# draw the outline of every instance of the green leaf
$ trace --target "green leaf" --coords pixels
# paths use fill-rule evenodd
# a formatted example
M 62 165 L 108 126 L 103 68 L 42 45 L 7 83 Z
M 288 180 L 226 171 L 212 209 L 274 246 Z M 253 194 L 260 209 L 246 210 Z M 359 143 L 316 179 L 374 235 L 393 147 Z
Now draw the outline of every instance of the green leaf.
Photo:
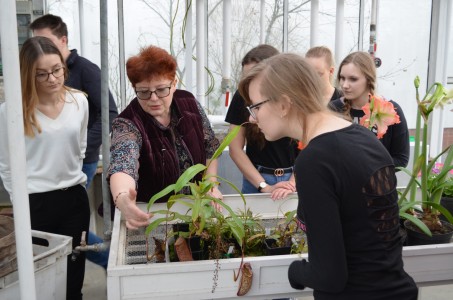
M 180 176 L 175 184 L 175 193 L 177 193 L 185 186 L 198 174 L 202 171 L 206 169 L 206 166 L 202 164 L 197 164 L 190 167 Z
M 246 201 L 244 196 L 241 191 L 237 188 L 235 184 L 228 180 L 224 178 L 219 176 L 214 176 L 217 178 L 221 180 L 221 181 L 226 183 L 237 192 L 240 196 L 243 202 L 244 206 L 246 205 Z
M 221 155 L 224 150 L 231 142 L 237 135 L 241 128 L 241 126 L 235 126 L 225 137 L 224 139 L 213 155 L 211 159 L 212 160 L 216 159 L 217 158 Z
M 426 234 L 431 237 L 432 235 L 432 234 L 428 227 L 420 220 L 412 215 L 402 212 L 399 213 L 400 217 L 404 218 L 408 220 L 415 225 Z
M 150 223 L 147 227 L 145 231 L 146 236 L 148 236 L 150 233 L 152 231 L 158 227 L 158 226 L 164 222 L 166 222 L 171 221 L 175 219 L 175 217 L 172 213 L 171 215 L 161 218 L 159 218 Z
M 174 190 L 175 185 L 173 184 L 171 184 L 156 194 L 150 199 L 148 204 L 147 206 L 147 210 L 149 211 L 151 206 L 159 199 L 165 196 Z

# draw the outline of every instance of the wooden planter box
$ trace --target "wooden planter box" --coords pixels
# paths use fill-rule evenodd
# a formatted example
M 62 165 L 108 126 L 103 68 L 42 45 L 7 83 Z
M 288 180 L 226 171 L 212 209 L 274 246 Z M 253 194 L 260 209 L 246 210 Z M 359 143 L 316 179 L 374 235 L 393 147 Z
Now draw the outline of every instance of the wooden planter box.
M 221 299 L 236 298 L 239 282 L 233 282 L 233 271 L 237 272 L 241 259 L 237 258 L 218 260 L 219 264 L 217 285 L 213 294 L 212 292 L 216 267 L 216 260 L 209 260 L 188 262 L 125 264 L 125 254 L 126 228 L 120 212 L 116 209 L 107 275 L 108 300 L 127 299 Z M 307 258 L 307 254 L 300 255 L 286 255 L 255 257 L 246 258 L 245 261 L 251 264 L 253 271 L 253 283 L 249 292 L 241 298 L 254 299 L 294 297 L 312 294 L 310 288 L 302 291 L 291 289 L 287 277 L 288 266 L 292 261 Z M 424 286 L 453 283 L 453 243 L 449 244 L 405 247 L 403 251 L 405 270 L 412 276 L 419 286 Z M 247 195 L 247 206 L 251 208 L 254 213 L 258 213 L 264 218 L 282 217 L 282 213 L 296 208 L 297 204 L 296 194 L 292 199 L 281 202 L 271 200 L 267 194 Z M 242 200 L 236 195 L 228 195 L 223 198 L 233 209 L 243 208 Z M 141 208 L 146 211 L 146 203 Z

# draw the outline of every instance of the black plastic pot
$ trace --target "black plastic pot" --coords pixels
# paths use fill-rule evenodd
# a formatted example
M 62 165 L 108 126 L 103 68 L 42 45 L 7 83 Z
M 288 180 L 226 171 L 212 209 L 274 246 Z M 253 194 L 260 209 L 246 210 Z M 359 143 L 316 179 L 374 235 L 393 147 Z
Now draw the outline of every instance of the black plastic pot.
M 181 232 L 189 232 L 189 224 L 187 223 L 176 223 L 172 225 L 172 228 L 174 233 Z
M 451 214 L 453 215 L 453 197 L 442 197 L 440 203 L 443 207 L 447 209 L 450 213 Z M 440 217 L 441 220 L 447 221 L 446 219 L 442 214 Z
M 279 247 L 275 247 L 276 245 L 276 240 L 274 239 L 265 239 L 264 243 L 265 247 L 266 255 L 271 256 L 277 255 L 281 255 L 290 254 L 291 252 L 291 246 Z
M 187 242 L 192 255 L 193 260 L 202 260 L 207 259 L 208 255 L 208 249 L 204 242 L 201 238 L 200 236 L 194 236 L 186 239 Z M 189 232 L 189 224 L 187 223 L 176 223 L 172 226 L 173 231 L 175 234 L 175 238 L 176 240 L 178 236 L 178 232 Z
M 413 224 L 407 219 L 404 224 L 406 229 L 407 235 L 407 246 L 422 245 L 441 244 L 450 243 L 453 235 L 453 225 L 445 221 L 441 221 L 444 227 L 445 227 L 450 231 L 446 233 L 433 233 L 431 237 L 420 231 L 417 226 Z

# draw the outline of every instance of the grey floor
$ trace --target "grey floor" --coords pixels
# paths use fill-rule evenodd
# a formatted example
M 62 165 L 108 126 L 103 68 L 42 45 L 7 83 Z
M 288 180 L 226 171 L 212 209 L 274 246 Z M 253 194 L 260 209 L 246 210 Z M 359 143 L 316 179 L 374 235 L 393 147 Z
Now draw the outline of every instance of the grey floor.
M 86 265 L 86 269 L 85 282 L 83 288 L 84 300 L 107 300 L 106 277 L 106 271 L 102 268 L 88 261 Z M 453 284 L 448 285 L 444 285 L 420 288 L 419 300 L 449 300 L 453 299 Z M 311 300 L 315 298 L 309 296 L 307 297 L 296 298 L 299 300 Z

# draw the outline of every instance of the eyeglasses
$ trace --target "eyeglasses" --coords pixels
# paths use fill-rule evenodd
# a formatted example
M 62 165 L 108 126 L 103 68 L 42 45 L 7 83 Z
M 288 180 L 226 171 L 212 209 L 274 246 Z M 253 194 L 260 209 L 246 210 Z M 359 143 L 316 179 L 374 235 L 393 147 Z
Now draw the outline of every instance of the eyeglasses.
M 64 75 L 64 67 L 60 67 L 56 69 L 55 69 L 51 72 L 45 72 L 39 71 L 36 75 L 36 80 L 39 82 L 46 82 L 51 74 L 56 78 L 58 78 Z
M 170 86 L 166 87 L 158 88 L 155 90 L 154 91 L 148 90 L 139 91 L 135 90 L 135 92 L 137 96 L 140 100 L 149 100 L 152 96 L 153 93 L 155 93 L 158 98 L 162 98 L 166 97 L 170 94 L 171 84 L 170 82 Z
M 269 101 L 271 100 L 269 99 L 262 101 L 253 105 L 248 106 L 246 107 L 252 117 L 256 120 L 257 120 L 257 118 L 254 110 L 258 110 L 260 106 L 264 104 Z

